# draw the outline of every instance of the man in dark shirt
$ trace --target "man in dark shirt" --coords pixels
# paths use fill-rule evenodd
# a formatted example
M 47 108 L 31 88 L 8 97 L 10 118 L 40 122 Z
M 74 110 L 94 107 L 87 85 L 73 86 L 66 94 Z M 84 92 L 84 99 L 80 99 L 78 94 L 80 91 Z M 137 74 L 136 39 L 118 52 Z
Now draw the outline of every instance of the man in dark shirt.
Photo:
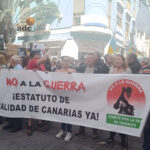
M 143 141 L 144 139 L 143 144 L 143 150 L 150 150 L 150 111 L 149 113 L 146 124 L 145 123 L 144 132 L 144 138 Z M 150 58 L 143 58 L 141 62 L 141 67 L 142 65 L 140 73 L 142 74 L 149 75 L 150 73 Z
M 95 56 L 94 53 L 88 53 L 87 57 L 86 58 L 85 64 L 84 64 L 80 66 L 79 67 L 77 70 L 77 72 L 81 73 L 85 73 L 98 74 L 107 73 L 109 72 L 109 68 L 106 66 L 105 65 L 103 62 L 100 62 L 100 58 L 98 62 L 96 58 L 95 60 Z M 80 127 L 77 133 L 75 134 L 77 135 L 84 134 L 85 132 L 85 127 L 80 126 Z M 99 136 L 98 135 L 97 129 L 93 129 L 93 133 L 92 138 L 95 139 Z
M 131 70 L 133 74 L 138 74 L 141 68 L 141 65 L 137 59 L 137 55 L 133 53 L 129 53 L 127 57 L 127 61 L 128 65 Z
M 100 52 L 96 51 L 94 52 L 95 62 L 95 67 L 96 65 L 99 69 L 100 73 L 108 73 L 109 71 L 109 67 L 105 64 L 101 58 Z

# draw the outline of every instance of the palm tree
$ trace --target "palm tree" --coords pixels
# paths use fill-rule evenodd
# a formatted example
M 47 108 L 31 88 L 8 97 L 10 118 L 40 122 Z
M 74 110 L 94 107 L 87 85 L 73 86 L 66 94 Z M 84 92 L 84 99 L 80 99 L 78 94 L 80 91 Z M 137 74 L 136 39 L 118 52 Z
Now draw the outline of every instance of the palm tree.
M 49 0 L 45 1 L 41 0 L 0 0 L 0 34 L 4 36 L 4 42 L 7 43 L 12 42 L 15 40 L 16 34 L 16 23 L 20 20 L 22 19 L 21 16 L 23 16 L 23 18 L 29 18 L 27 17 L 33 16 L 36 22 L 36 26 L 37 30 L 43 30 L 41 29 L 45 28 L 46 24 L 51 24 L 56 18 L 59 20 L 60 13 L 56 4 L 53 2 Z M 0 43 L 0 49 L 2 49 L 2 45 Z M 31 6 L 33 3 L 34 1 L 34 5 L 32 8 Z

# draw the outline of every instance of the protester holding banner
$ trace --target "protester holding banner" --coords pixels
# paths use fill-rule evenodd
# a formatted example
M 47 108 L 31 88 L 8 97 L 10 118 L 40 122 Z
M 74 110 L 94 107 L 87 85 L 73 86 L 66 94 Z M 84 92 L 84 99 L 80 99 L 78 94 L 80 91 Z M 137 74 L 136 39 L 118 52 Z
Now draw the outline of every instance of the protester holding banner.
M 118 54 L 119 55 L 116 55 L 114 60 L 114 64 L 113 68 L 110 69 L 109 73 L 114 74 L 131 74 L 132 73 L 130 69 L 127 65 L 124 57 L 123 56 Z
M 109 67 L 105 64 L 101 58 L 100 52 L 96 51 L 94 52 L 95 64 L 98 68 L 99 66 L 99 71 L 102 73 L 108 73 L 109 71 Z
M 104 57 L 106 65 L 110 68 L 113 67 L 113 56 L 110 54 L 106 54 Z
M 85 57 L 86 56 L 82 57 L 79 61 L 79 64 L 76 68 L 77 71 L 79 69 L 77 68 L 82 68 L 82 66 L 85 66 L 85 59 L 86 61 Z
M 143 150 L 150 150 L 150 112 L 148 116 L 148 117 L 144 130 L 144 137 Z
M 0 54 L 0 69 L 7 69 L 8 68 L 7 63 L 8 63 L 6 57 L 2 54 Z M 0 117 L 0 124 L 1 124 L 3 120 L 1 116 Z
M 65 131 L 67 131 L 66 135 L 64 139 L 64 141 L 68 142 L 69 141 L 71 140 L 72 136 L 72 126 L 73 125 L 69 124 L 62 123 L 61 125 L 61 129 L 56 136 L 56 138 L 60 139 L 61 138 L 62 138 L 65 133 Z M 62 63 L 61 67 L 62 65 L 61 69 L 55 71 L 58 72 L 66 72 L 70 74 L 70 73 L 77 72 L 69 67 L 71 62 L 70 61 L 70 57 L 66 56 L 63 56 L 62 59 Z
M 141 62 L 141 67 L 142 65 L 140 72 L 142 74 L 150 74 L 150 59 L 148 58 L 143 58 Z
M 133 74 L 138 74 L 141 68 L 141 64 L 139 62 L 137 58 L 137 55 L 133 53 L 129 53 L 127 57 L 127 61 L 128 65 L 131 70 Z
M 30 58 L 31 56 L 31 59 L 28 64 L 27 69 L 32 70 L 36 70 L 45 71 L 45 68 L 44 63 L 48 58 L 48 57 L 46 54 L 45 56 L 41 58 L 41 56 L 40 51 L 31 51 Z
M 20 118 L 8 118 L 8 124 L 3 127 L 4 131 L 6 129 L 11 129 L 10 132 L 16 132 L 22 129 L 22 119 Z M 8 68 L 12 69 L 17 70 L 22 70 L 23 68 L 20 63 L 21 63 L 21 60 L 19 56 L 15 55 L 11 57 L 10 60 L 10 67 Z
M 96 54 L 92 53 L 88 53 L 87 57 L 86 58 L 86 64 L 80 66 L 77 70 L 78 72 L 83 73 L 93 73 L 95 74 L 108 73 L 109 69 L 104 63 L 100 61 L 100 54 L 98 58 L 97 53 Z M 76 135 L 85 134 L 85 127 L 80 126 L 79 130 L 77 131 Z M 94 139 L 98 138 L 98 134 L 97 129 L 93 129 L 93 133 L 92 138 Z
M 144 130 L 144 137 L 143 150 L 150 150 L 150 115 L 149 113 L 148 117 Z M 150 74 L 150 59 L 148 58 L 143 58 L 141 62 L 141 67 L 142 65 L 140 72 L 142 74 Z
M 67 73 L 47 73 L 40 71 L 33 71 L 23 70 L 19 71 L 13 70 L 9 71 L 4 69 L 0 71 L 0 82 L 2 86 L 0 86 L 0 91 L 1 95 L 0 102 L 0 115 L 8 117 L 31 118 L 53 121 L 66 123 L 69 124 L 73 124 L 112 131 L 135 136 L 140 136 L 148 115 L 149 111 L 150 101 L 146 98 L 150 98 L 149 86 L 150 78 L 146 75 L 114 74 L 106 75 L 92 74 L 88 73 L 84 74 L 78 73 L 74 73 L 70 75 Z M 88 68 L 85 72 L 89 72 L 94 69 Z M 122 71 L 116 71 L 120 73 Z
M 41 54 L 40 51 L 38 51 L 34 50 L 36 51 L 31 51 L 31 59 L 28 64 L 27 69 L 30 70 L 34 70 L 34 71 L 36 70 L 45 71 L 45 67 L 44 64 L 48 58 L 48 57 L 47 53 L 44 57 L 41 58 Z M 47 131 L 48 129 L 46 126 L 45 122 L 44 122 L 40 120 L 38 122 L 38 129 L 41 131 Z M 28 122 L 27 133 L 29 136 L 33 134 L 32 123 L 32 119 L 29 119 Z
M 114 62 L 114 67 L 110 69 L 110 72 L 108 73 L 113 74 L 130 74 L 132 73 L 128 66 L 127 65 L 125 59 L 122 55 L 117 54 L 115 57 Z M 127 146 L 126 139 L 126 135 L 124 134 L 119 133 L 121 134 L 119 134 L 121 138 L 121 144 L 124 148 L 125 147 Z M 115 132 L 110 132 L 110 135 L 106 142 L 108 143 L 112 143 L 114 140 L 114 138 L 116 134 Z

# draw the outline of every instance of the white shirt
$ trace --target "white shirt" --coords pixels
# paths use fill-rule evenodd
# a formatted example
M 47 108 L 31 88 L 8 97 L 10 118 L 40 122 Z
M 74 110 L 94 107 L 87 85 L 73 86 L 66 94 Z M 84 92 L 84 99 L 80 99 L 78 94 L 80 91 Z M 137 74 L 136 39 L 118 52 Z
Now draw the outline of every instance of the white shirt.
M 86 73 L 94 73 L 94 66 L 92 67 L 88 67 L 87 65 L 85 72 Z

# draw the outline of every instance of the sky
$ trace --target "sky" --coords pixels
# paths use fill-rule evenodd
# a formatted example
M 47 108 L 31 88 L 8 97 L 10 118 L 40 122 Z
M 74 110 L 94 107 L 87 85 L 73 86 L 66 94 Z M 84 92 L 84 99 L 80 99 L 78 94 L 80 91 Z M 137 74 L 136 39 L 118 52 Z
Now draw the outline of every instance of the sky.
M 64 28 L 71 27 L 73 23 L 73 0 L 50 0 L 54 2 L 55 2 L 58 6 L 60 12 L 62 16 L 62 20 L 61 20 L 59 24 L 58 21 L 59 20 L 55 20 L 51 25 L 51 29 L 55 29 Z

